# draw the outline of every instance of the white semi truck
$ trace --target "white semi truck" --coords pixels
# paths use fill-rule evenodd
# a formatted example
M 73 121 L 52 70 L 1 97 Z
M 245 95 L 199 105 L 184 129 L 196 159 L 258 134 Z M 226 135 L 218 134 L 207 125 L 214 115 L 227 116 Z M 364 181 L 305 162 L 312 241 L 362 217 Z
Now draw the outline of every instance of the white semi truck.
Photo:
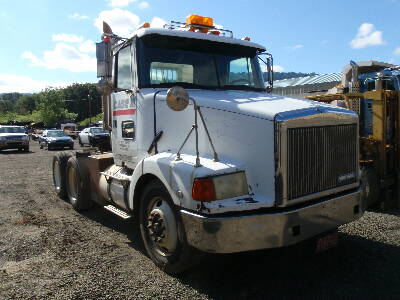
M 110 130 L 112 139 L 112 153 L 77 152 L 56 154 L 53 161 L 53 180 L 58 196 L 67 198 L 76 210 L 88 209 L 95 202 L 123 218 L 133 217 L 137 222 L 140 234 L 147 252 L 156 265 L 168 273 L 179 273 L 192 266 L 200 252 L 228 253 L 289 246 L 334 231 L 341 225 L 360 218 L 364 210 L 360 195 L 359 181 L 358 118 L 352 111 L 311 101 L 280 96 L 272 94 L 272 58 L 261 45 L 251 42 L 249 38 L 235 39 L 231 31 L 214 28 L 211 18 L 190 15 L 184 23 L 172 22 L 163 28 L 153 28 L 146 22 L 129 38 L 118 37 L 105 22 L 102 42 L 97 45 L 99 88 L 102 93 L 104 116 L 104 128 Z M 266 87 L 260 62 L 265 63 L 269 82 Z M 319 240 L 319 247 L 332 243 L 332 239 Z

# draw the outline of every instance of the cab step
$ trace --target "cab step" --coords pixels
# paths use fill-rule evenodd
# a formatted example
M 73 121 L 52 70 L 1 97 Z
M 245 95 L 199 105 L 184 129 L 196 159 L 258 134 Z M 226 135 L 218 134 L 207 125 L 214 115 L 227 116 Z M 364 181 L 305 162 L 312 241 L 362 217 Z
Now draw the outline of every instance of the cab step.
M 118 216 L 124 219 L 128 219 L 133 217 L 124 211 L 112 205 L 106 205 L 108 206 L 104 206 L 104 208 Z

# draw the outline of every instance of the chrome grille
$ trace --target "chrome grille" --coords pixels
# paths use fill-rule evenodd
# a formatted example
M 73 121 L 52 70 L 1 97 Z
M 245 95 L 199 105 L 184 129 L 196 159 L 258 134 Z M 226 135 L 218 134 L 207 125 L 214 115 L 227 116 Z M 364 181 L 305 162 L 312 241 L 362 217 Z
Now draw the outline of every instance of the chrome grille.
M 292 200 L 304 196 L 347 185 L 356 182 L 358 171 L 358 153 L 357 149 L 358 145 L 357 124 L 348 124 L 344 125 L 339 125 L 297 128 L 288 128 L 287 133 L 287 177 L 287 200 Z

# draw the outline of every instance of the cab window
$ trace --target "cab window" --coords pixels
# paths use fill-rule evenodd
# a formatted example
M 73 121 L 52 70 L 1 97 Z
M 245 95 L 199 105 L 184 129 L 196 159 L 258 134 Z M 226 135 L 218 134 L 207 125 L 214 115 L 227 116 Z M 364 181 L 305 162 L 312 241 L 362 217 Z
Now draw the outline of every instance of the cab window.
M 131 89 L 132 80 L 131 63 L 131 51 L 130 46 L 127 46 L 119 51 L 117 58 L 117 64 L 116 68 L 117 78 L 116 87 L 120 89 Z
M 193 83 L 193 66 L 188 64 L 182 64 L 159 62 L 151 62 L 150 69 L 150 83 L 155 84 L 173 82 L 184 82 Z
M 229 83 L 227 84 L 234 85 L 252 85 L 254 84 L 252 72 L 252 65 L 250 59 L 246 57 L 243 57 L 230 61 L 229 70 Z
M 130 120 L 126 121 L 123 121 L 121 126 L 122 132 L 122 138 L 129 139 L 134 139 L 135 137 L 135 130 L 134 121 Z

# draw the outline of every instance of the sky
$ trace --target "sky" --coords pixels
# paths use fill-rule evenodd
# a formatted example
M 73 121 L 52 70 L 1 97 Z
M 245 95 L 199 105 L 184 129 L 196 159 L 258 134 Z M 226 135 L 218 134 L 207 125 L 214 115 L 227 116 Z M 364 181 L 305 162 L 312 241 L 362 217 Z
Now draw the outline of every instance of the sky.
M 127 38 L 142 22 L 151 22 L 152 26 L 159 27 L 172 20 L 184 22 L 187 15 L 196 14 L 213 18 L 215 23 L 233 31 L 235 38 L 250 37 L 252 41 L 264 45 L 274 58 L 275 71 L 314 72 L 321 74 L 340 72 L 349 61 L 375 60 L 400 64 L 400 28 L 396 21 L 400 12 L 400 0 L 351 0 L 321 1 L 307 0 L 297 1 L 281 0 L 277 1 L 259 0 L 195 0 L 46 0 L 0 0 L 0 35 L 3 41 L 0 50 L 0 93 L 9 92 L 37 92 L 48 86 L 61 87 L 76 82 L 96 82 L 95 42 L 100 42 L 102 20 L 108 21 L 115 33 Z

